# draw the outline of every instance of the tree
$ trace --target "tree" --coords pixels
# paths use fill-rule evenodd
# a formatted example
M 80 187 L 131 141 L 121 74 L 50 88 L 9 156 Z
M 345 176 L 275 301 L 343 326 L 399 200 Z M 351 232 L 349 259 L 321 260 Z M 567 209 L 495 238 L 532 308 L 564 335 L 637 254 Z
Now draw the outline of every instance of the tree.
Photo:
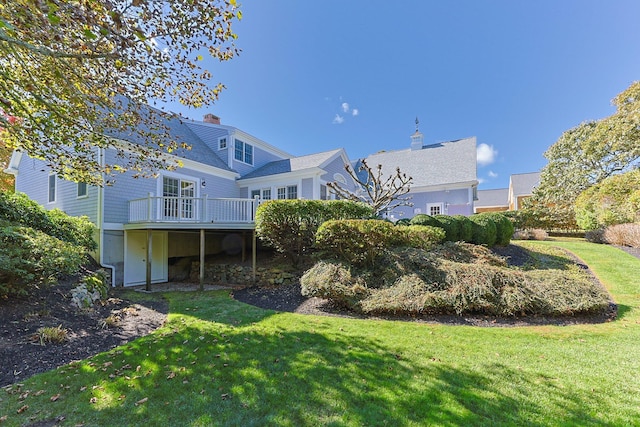
M 410 201 L 411 197 L 404 197 L 410 190 L 410 186 L 412 178 L 401 172 L 399 167 L 396 168 L 396 173 L 385 178 L 382 175 L 382 165 L 378 165 L 375 169 L 371 168 L 363 158 L 356 171 L 348 164 L 345 165 L 345 170 L 358 185 L 359 187 L 355 192 L 343 187 L 343 183 L 333 182 L 327 184 L 334 194 L 341 198 L 355 201 L 364 202 L 372 207 L 376 216 L 379 216 L 400 206 L 414 206 Z
M 45 2 L 34 0 L 14 0 L 0 4 L 0 111 L 0 137 L 8 147 L 22 149 L 30 155 L 44 160 L 63 177 L 102 185 L 102 173 L 120 172 L 129 169 L 140 175 L 152 174 L 160 168 L 176 165 L 165 156 L 185 144 L 169 132 L 166 120 L 171 114 L 155 108 L 140 108 L 151 102 L 179 102 L 190 107 L 199 107 L 215 101 L 224 86 L 220 83 L 209 87 L 212 74 L 202 66 L 207 51 L 215 60 L 226 61 L 238 54 L 232 23 L 242 18 L 234 0 L 156 0 L 49 0 Z M 105 165 L 96 155 L 96 147 L 117 149 L 117 161 Z M 122 144 L 115 141 L 113 136 L 129 135 L 136 144 Z M 18 121 L 9 123 L 7 116 L 20 117 Z
M 571 207 L 578 195 L 590 187 L 615 174 L 627 171 L 640 164 L 640 82 L 634 82 L 631 86 L 614 98 L 612 102 L 617 108 L 614 114 L 602 120 L 586 122 L 565 132 L 544 154 L 550 162 L 542 169 L 540 186 L 534 191 L 534 202 Z

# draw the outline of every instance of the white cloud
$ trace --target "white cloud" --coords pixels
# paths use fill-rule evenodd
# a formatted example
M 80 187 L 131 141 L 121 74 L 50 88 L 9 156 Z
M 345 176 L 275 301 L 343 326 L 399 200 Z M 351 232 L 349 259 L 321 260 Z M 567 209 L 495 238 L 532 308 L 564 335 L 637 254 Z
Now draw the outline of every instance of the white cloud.
M 358 116 L 359 114 L 359 110 L 356 108 L 355 107 L 352 111 L 352 116 Z
M 344 117 L 343 117 L 338 114 L 336 114 L 332 122 L 334 124 L 342 124 L 344 121 Z
M 349 111 L 349 104 L 345 102 L 344 101 L 341 105 L 342 110 L 344 113 L 348 113 Z
M 493 146 L 483 143 L 477 146 L 477 161 L 478 165 L 484 166 L 493 163 L 498 153 Z
M 498 177 L 498 174 L 492 171 L 489 171 L 488 174 L 489 177 L 494 178 Z
M 486 182 L 486 180 L 482 178 L 478 178 L 479 185 L 480 184 L 482 184 Z

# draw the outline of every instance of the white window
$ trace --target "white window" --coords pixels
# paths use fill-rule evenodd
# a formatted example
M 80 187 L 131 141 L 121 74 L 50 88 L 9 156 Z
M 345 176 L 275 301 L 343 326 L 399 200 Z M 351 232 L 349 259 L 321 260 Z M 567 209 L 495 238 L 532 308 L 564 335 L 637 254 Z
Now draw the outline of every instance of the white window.
M 252 190 L 251 193 L 251 198 L 254 199 L 256 197 L 260 197 L 260 190 Z
M 322 200 L 326 200 L 330 199 L 328 197 L 327 186 L 323 184 L 321 184 L 320 187 L 320 199 Z
M 48 177 L 48 203 L 52 203 L 56 201 L 56 178 L 57 178 L 55 174 L 50 174 Z
M 269 188 L 267 189 L 262 189 L 262 199 L 265 200 L 271 200 L 271 189 Z
M 280 187 L 278 188 L 277 189 L 277 199 L 286 199 L 286 187 Z
M 287 186 L 287 199 L 296 199 L 298 198 L 297 193 L 297 186 Z
M 218 143 L 219 141 L 219 150 L 226 149 L 227 147 L 227 138 L 225 137 L 221 137 L 223 138 L 219 138 Z
M 195 182 L 165 176 L 163 179 L 163 208 L 164 219 L 170 220 L 193 219 L 194 217 Z
M 82 182 L 78 182 L 80 183 L 77 183 L 77 197 L 80 198 L 87 197 L 88 195 L 88 191 L 87 184 Z
M 427 214 L 431 216 L 435 215 L 439 215 L 443 213 L 443 208 L 441 203 L 433 203 L 431 204 L 427 204 Z
M 253 146 L 240 140 L 236 139 L 235 142 L 234 158 L 239 161 L 252 165 L 253 163 Z

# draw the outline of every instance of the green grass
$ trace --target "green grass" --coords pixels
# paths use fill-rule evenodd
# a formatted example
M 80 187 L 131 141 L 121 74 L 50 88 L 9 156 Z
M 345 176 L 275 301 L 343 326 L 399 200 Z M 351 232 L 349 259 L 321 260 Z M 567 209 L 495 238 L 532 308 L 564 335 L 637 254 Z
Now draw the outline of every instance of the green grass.
M 640 425 L 640 261 L 612 247 L 579 242 L 540 242 L 533 245 L 561 246 L 574 252 L 592 268 L 621 306 L 621 318 L 605 324 L 501 328 L 488 328 L 296 315 L 262 310 L 231 300 L 225 292 L 167 294 L 171 310 L 168 324 L 153 334 L 112 351 L 29 379 L 0 392 L 0 417 L 7 416 L 2 426 L 24 425 L 34 421 L 65 416 L 64 425 L 170 425 L 193 426 L 222 425 L 348 426 L 373 425 L 512 425 L 516 426 L 581 425 Z M 27 405 L 20 415 L 16 411 Z

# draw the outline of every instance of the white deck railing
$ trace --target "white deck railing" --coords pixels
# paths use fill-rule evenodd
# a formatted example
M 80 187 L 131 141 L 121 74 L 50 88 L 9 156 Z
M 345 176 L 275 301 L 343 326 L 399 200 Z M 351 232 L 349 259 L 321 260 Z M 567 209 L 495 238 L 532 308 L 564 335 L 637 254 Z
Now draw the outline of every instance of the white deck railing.
M 200 198 L 176 197 L 157 197 L 150 196 L 129 201 L 129 223 L 152 222 L 201 223 L 253 223 L 255 219 L 255 213 L 260 199 L 247 199 L 225 198 L 210 199 L 206 197 Z

